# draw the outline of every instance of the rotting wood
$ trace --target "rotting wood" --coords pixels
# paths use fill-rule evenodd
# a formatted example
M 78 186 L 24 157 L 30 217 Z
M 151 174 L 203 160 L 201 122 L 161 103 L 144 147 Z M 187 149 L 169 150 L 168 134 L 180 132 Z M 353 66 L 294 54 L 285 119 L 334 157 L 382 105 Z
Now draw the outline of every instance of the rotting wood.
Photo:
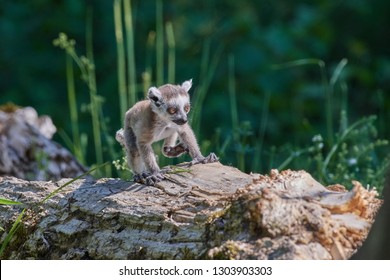
M 77 180 L 58 195 L 51 198 L 39 211 L 35 210 L 35 220 L 24 220 L 22 242 L 10 244 L 6 257 L 14 259 L 206 259 L 348 259 L 363 243 L 381 204 L 375 191 L 366 189 L 354 181 L 354 187 L 350 192 L 340 185 L 325 188 L 304 171 L 272 171 L 270 175 L 246 174 L 235 168 L 215 163 L 192 166 L 189 172 L 174 174 L 154 187 L 137 184 L 116 179 L 102 179 L 95 181 Z M 33 181 L 29 182 L 10 177 L 0 177 L 0 194 L 6 198 L 21 201 L 32 207 L 45 196 L 67 181 L 63 179 L 57 183 Z M 0 224 L 8 229 L 20 210 L 14 206 L 1 206 L 0 211 Z
M 31 107 L 20 108 L 9 105 L 6 110 L 0 110 L 0 176 L 14 176 L 18 178 L 30 180 L 58 180 L 62 178 L 71 178 L 83 174 L 86 170 L 75 158 L 70 152 L 50 139 L 57 130 L 49 116 L 38 116 L 37 112 Z

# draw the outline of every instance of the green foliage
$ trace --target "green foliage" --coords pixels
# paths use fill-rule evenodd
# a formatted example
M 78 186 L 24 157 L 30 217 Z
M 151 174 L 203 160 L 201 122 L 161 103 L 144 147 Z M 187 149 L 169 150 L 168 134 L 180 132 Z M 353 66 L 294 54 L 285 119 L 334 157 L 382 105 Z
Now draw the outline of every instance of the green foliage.
M 30 105 L 53 117 L 55 124 L 62 129 L 62 142 L 67 142 L 79 159 L 86 164 L 122 159 L 122 150 L 112 137 L 123 124 L 124 112 L 136 101 L 143 98 L 148 86 L 169 82 L 178 83 L 193 77 L 191 122 L 204 154 L 211 151 L 217 152 L 223 163 L 238 166 L 243 170 L 267 173 L 272 167 L 318 169 L 318 174 L 324 182 L 339 180 L 343 169 L 351 176 L 370 176 L 363 183 L 374 184 L 371 178 L 386 166 L 387 145 L 377 139 L 389 139 L 390 135 L 385 122 L 390 116 L 389 84 L 387 78 L 390 72 L 389 41 L 381 40 L 385 26 L 389 25 L 390 2 L 382 0 L 329 2 L 324 0 L 306 1 L 227 1 L 222 4 L 213 0 L 202 3 L 175 0 L 171 1 L 139 1 L 135 0 L 93 1 L 93 12 L 100 20 L 92 20 L 92 7 L 75 0 L 60 2 L 44 0 L 37 2 L 16 3 L 11 1 L 4 4 L 5 15 L 0 21 L 3 32 L 0 56 L 1 89 L 0 103 L 11 101 L 22 106 Z M 63 29 L 73 40 L 63 40 L 63 49 L 67 52 L 66 69 L 68 94 L 63 89 L 63 62 L 49 43 Z M 359 173 L 341 157 L 342 152 L 354 157 L 351 148 L 367 142 L 377 143 L 358 159 Z M 377 115 L 377 121 L 363 122 L 353 129 L 360 137 L 342 135 L 351 125 L 341 123 L 341 111 L 354 123 L 359 123 L 365 116 Z M 313 135 L 323 135 L 323 150 L 313 153 Z M 80 46 L 86 45 L 85 61 L 77 54 L 74 43 L 76 39 Z M 323 176 L 324 170 L 312 157 L 321 157 L 325 161 L 330 154 L 329 163 L 325 163 L 328 174 Z M 376 127 L 378 135 L 361 133 L 369 126 Z M 50 104 L 64 104 L 67 97 L 70 107 L 59 110 Z M 171 160 L 160 157 L 160 165 L 171 164 Z M 109 176 L 111 172 L 108 166 L 100 175 Z M 78 72 L 86 88 L 79 86 Z M 94 57 L 92 53 L 92 32 L 96 35 L 93 41 Z M 4 69 L 1 65 L 16 65 Z M 338 161 L 342 165 L 334 172 Z M 31 17 L 30 13 L 38 14 L 40 17 Z M 28 24 L 32 18 L 34 29 Z
M 381 192 L 383 188 L 385 180 L 385 173 L 390 165 L 390 159 L 387 155 L 385 158 L 379 158 L 381 147 L 387 147 L 389 141 L 378 138 L 377 130 L 374 124 L 376 117 L 373 116 L 364 118 L 347 127 L 341 126 L 340 132 L 336 135 L 336 141 L 325 158 L 321 165 L 322 175 L 326 182 L 337 182 L 346 185 L 353 180 L 357 180 L 366 184 L 377 188 Z M 341 120 L 345 119 L 342 116 Z
M 390 166 L 390 158 L 379 159 L 381 148 L 389 145 L 387 140 L 378 139 L 377 130 L 374 124 L 376 116 L 365 117 L 347 127 L 345 112 L 342 112 L 340 128 L 339 132 L 335 134 L 335 143 L 331 146 L 327 146 L 321 135 L 317 135 L 312 138 L 312 143 L 306 148 L 295 153 L 292 159 L 298 161 L 299 166 L 311 172 L 314 177 L 324 184 L 327 185 L 338 183 L 351 188 L 351 181 L 356 180 L 361 182 L 368 187 L 376 187 L 381 194 L 385 180 L 385 172 Z M 285 164 L 281 169 L 289 165 Z
M 304 142 L 298 145 L 287 144 L 279 148 L 271 148 L 271 152 L 262 151 L 263 139 L 267 124 L 270 94 L 265 96 L 261 115 L 263 121 L 257 138 L 250 122 L 246 121 L 241 122 L 237 112 L 238 105 L 236 90 L 234 70 L 234 59 L 231 55 L 229 59 L 229 87 L 230 111 L 232 123 L 231 135 L 227 137 L 223 145 L 211 143 L 211 146 L 218 147 L 217 151 L 224 155 L 227 148 L 231 148 L 236 156 L 235 165 L 242 170 L 258 170 L 260 161 L 266 159 L 269 163 L 268 168 L 276 168 L 280 170 L 288 168 L 308 170 L 316 179 L 326 185 L 339 183 L 349 187 L 352 180 L 357 180 L 368 186 L 374 186 L 381 192 L 384 185 L 385 172 L 390 166 L 390 157 L 382 158 L 388 149 L 388 141 L 380 139 L 374 122 L 376 117 L 364 117 L 352 124 L 348 125 L 345 83 L 341 78 L 343 70 L 347 63 L 346 59 L 341 60 L 328 81 L 325 62 L 317 59 L 303 59 L 273 66 L 274 71 L 310 65 L 316 65 L 320 67 L 321 83 L 326 101 L 325 104 L 324 113 L 327 125 L 326 136 L 325 140 L 320 134 L 313 137 L 310 145 Z M 339 121 L 339 132 L 334 132 L 333 123 L 335 122 L 334 113 L 337 108 L 337 104 L 341 110 Z M 214 141 L 220 141 L 220 130 L 217 130 L 218 137 L 214 137 Z M 254 153 L 256 156 L 251 165 L 247 165 Z M 342 91 L 336 90 L 340 84 Z
M 327 101 L 326 104 L 327 140 L 326 142 L 320 134 L 312 137 L 312 144 L 302 149 L 295 150 L 277 169 L 283 169 L 292 166 L 308 170 L 321 182 L 326 185 L 337 183 L 341 184 L 345 186 L 350 186 L 352 180 L 357 180 L 368 186 L 374 186 L 381 192 L 385 182 L 385 172 L 390 166 L 390 159 L 387 155 L 385 158 L 380 158 L 383 151 L 382 147 L 388 148 L 388 140 L 378 139 L 378 133 L 374 123 L 376 116 L 364 117 L 349 126 L 346 108 L 347 108 L 346 99 L 345 85 L 343 81 L 339 81 L 341 74 L 347 63 L 346 59 L 341 60 L 335 69 L 329 81 L 327 80 L 325 64 L 323 61 L 312 59 L 289 62 L 278 66 L 274 69 L 282 69 L 288 67 L 293 67 L 311 64 L 316 64 L 320 66 L 323 86 Z M 333 115 L 335 110 L 334 105 L 337 104 L 335 94 L 338 83 L 344 85 L 341 97 L 339 95 L 341 111 L 339 118 L 339 132 L 335 133 L 333 129 Z M 300 163 L 293 165 L 293 161 Z
M 69 39 L 66 34 L 60 33 L 58 38 L 53 41 L 53 44 L 65 50 L 66 54 L 70 56 L 79 68 L 81 72 L 81 77 L 88 87 L 90 95 L 90 102 L 87 107 L 91 115 L 93 131 L 93 136 L 96 159 L 96 165 L 103 165 L 103 150 L 102 135 L 104 136 L 105 142 L 112 157 L 115 154 L 113 146 L 114 142 L 113 138 L 108 131 L 102 108 L 103 98 L 97 95 L 96 81 L 95 66 L 93 62 L 93 53 L 91 43 L 87 49 L 87 56 L 78 56 L 75 50 L 75 40 Z M 73 150 L 76 156 L 81 162 L 86 162 L 83 155 L 79 132 L 79 126 L 77 114 L 77 106 L 74 86 L 73 65 L 67 61 L 67 76 L 68 92 L 69 106 L 71 114 L 72 129 L 73 135 L 74 146 Z M 111 175 L 111 169 L 109 165 L 106 166 L 105 172 L 99 175 L 110 177 Z M 91 34 L 87 37 L 91 38 Z

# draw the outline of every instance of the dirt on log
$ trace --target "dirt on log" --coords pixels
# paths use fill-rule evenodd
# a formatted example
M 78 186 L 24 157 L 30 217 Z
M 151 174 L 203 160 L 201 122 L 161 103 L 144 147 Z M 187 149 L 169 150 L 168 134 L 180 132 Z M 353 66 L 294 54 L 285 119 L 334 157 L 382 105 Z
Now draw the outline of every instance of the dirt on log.
M 39 204 L 47 195 L 66 183 L 67 179 L 56 182 L 25 181 L 11 177 L 0 177 L 0 196 L 22 202 L 28 210 L 21 227 L 8 247 L 4 257 L 11 259 L 348 259 L 361 246 L 369 231 L 381 203 L 375 191 L 369 191 L 356 181 L 351 192 L 339 185 L 324 187 L 304 171 L 273 171 L 267 176 L 256 174 L 247 175 L 235 168 L 215 163 L 192 166 L 188 172 L 167 175 L 167 179 L 152 187 L 115 179 L 101 179 L 96 181 L 78 180 L 66 187 L 43 204 Z M 21 206 L 0 206 L 0 224 L 7 233 L 21 210 Z M 2 241 L 6 238 L 3 232 Z

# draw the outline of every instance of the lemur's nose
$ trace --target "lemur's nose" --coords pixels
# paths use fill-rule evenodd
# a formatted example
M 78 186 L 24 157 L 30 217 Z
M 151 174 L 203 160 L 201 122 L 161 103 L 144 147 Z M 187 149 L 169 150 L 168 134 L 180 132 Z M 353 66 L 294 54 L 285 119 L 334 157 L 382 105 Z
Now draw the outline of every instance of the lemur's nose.
M 181 119 L 183 118 L 179 119 L 173 120 L 173 122 L 179 125 L 185 125 L 183 124 L 187 123 L 187 119 Z

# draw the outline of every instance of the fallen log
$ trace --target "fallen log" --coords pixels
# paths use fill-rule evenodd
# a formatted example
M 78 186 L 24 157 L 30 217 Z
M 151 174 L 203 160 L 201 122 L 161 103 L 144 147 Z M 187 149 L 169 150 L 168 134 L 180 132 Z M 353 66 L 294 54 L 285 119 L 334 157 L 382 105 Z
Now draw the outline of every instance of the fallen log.
M 69 151 L 50 139 L 57 130 L 49 116 L 39 116 L 33 107 L 20 108 L 11 104 L 0 106 L 0 176 L 13 176 L 27 180 L 58 180 L 62 178 L 71 178 L 83 174 L 86 170 L 75 158 Z
M 354 188 L 350 191 L 339 185 L 324 187 L 304 171 L 271 171 L 270 175 L 246 174 L 235 168 L 216 163 L 192 166 L 187 172 L 168 174 L 166 179 L 151 187 L 117 179 L 106 178 L 95 181 L 77 180 L 44 203 L 38 203 L 70 179 L 53 182 L 26 181 L 10 177 L 0 177 L 0 197 L 23 202 L 29 211 L 23 220 L 23 225 L 8 246 L 4 257 L 11 259 L 346 259 L 351 257 L 362 244 L 370 229 L 381 203 L 375 190 L 367 190 L 357 182 L 353 182 Z M 0 206 L 0 225 L 8 231 L 21 210 L 19 206 Z

